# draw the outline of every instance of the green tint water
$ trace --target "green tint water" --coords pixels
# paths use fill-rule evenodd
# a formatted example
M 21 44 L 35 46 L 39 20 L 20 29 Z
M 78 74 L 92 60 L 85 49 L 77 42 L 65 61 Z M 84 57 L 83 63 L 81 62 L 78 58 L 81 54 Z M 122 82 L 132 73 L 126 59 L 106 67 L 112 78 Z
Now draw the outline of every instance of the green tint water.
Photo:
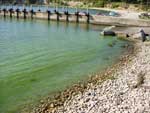
M 92 27 L 86 25 L 82 26 L 75 24 L 71 24 L 51 22 L 36 20 L 30 21 L 18 20 L 12 19 L 14 20 L 0 18 L 0 113 L 19 113 L 19 110 L 24 106 L 30 103 L 35 103 L 39 99 L 51 93 L 51 94 L 55 92 L 60 91 L 78 81 L 86 79 L 90 74 L 100 71 L 104 69 L 116 61 L 120 54 L 124 51 L 120 46 L 128 42 L 125 41 L 117 40 L 116 37 L 106 38 L 102 38 L 97 31 L 92 30 Z M 117 44 L 113 47 L 109 47 L 108 44 L 114 42 Z

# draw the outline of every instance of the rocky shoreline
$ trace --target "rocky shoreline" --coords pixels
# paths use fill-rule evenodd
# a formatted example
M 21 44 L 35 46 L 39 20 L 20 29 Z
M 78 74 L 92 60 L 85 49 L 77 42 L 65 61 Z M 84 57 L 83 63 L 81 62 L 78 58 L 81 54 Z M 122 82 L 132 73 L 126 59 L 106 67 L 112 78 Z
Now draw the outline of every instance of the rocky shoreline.
M 65 113 L 149 113 L 150 109 L 150 84 L 149 80 L 150 80 L 149 74 L 150 70 L 149 66 L 150 64 L 150 53 L 149 46 L 150 48 L 150 43 L 138 43 L 139 50 L 135 56 L 133 56 L 132 61 L 126 62 L 125 63 L 120 69 L 116 71 L 113 75 L 116 79 L 110 79 L 105 81 L 101 84 L 95 85 L 91 85 L 89 89 L 86 90 L 83 94 L 79 94 L 75 96 L 71 99 L 66 101 L 64 104 L 64 108 L 63 108 Z M 61 113 L 58 109 L 57 112 Z
M 66 100 L 63 106 L 57 108 L 56 111 L 52 111 L 55 113 L 149 113 L 150 109 L 150 76 L 149 78 L 150 72 L 150 67 L 149 69 L 150 63 L 150 51 L 149 46 L 150 48 L 150 43 L 148 42 L 143 43 L 139 42 L 137 42 L 138 49 L 136 54 L 131 58 L 131 57 L 126 59 L 124 58 L 125 61 L 123 67 L 122 65 L 119 69 L 115 69 L 115 72 L 111 75 L 115 78 L 113 79 L 109 79 L 105 81 L 102 83 L 96 83 L 96 85 L 92 84 L 88 84 L 88 88 L 84 92 L 74 96 L 70 99 Z
M 23 109 L 23 113 L 59 113 L 149 113 L 150 109 L 150 76 L 149 78 L 150 72 L 150 51 L 149 46 L 150 48 L 150 42 L 146 41 L 147 42 L 141 42 L 141 41 L 137 39 L 133 39 L 133 37 L 129 37 L 128 40 L 130 40 L 132 44 L 132 46 L 127 45 L 123 46 L 123 47 L 127 49 L 126 53 L 123 54 L 118 61 L 119 62 L 115 64 L 102 72 L 97 74 L 90 77 L 88 81 L 81 83 L 76 84 L 70 88 L 69 88 L 64 91 L 59 93 L 53 97 L 48 97 L 40 101 L 40 103 L 33 109 L 29 109 L 32 111 L 24 111 Z
M 80 83 L 76 84 L 72 87 L 56 95 L 52 98 L 49 97 L 45 99 L 40 101 L 40 104 L 33 110 L 29 112 L 34 113 L 100 113 L 105 112 L 103 113 L 112 112 L 117 112 L 117 111 L 121 113 L 126 112 L 134 113 L 132 108 L 133 107 L 135 111 L 138 107 L 134 105 L 133 104 L 131 100 L 131 103 L 129 99 L 133 99 L 136 94 L 138 96 L 134 98 L 135 103 L 138 99 L 139 92 L 137 91 L 141 90 L 142 96 L 144 92 L 142 92 L 143 87 L 139 87 L 144 83 L 142 82 L 146 80 L 141 77 L 144 80 L 140 83 L 137 82 L 140 77 L 138 77 L 139 75 L 140 74 L 145 76 L 145 72 L 142 71 L 143 68 L 135 68 L 142 65 L 140 61 L 137 60 L 141 59 L 141 57 L 145 58 L 145 54 L 150 54 L 146 52 L 149 51 L 148 48 L 149 46 L 139 41 L 132 40 L 134 46 L 126 46 L 127 52 L 127 53 L 121 56 L 119 62 L 105 70 L 105 71 L 93 76 L 91 76 L 89 80 L 85 83 Z M 143 101 L 144 96 L 141 100 L 142 103 Z M 150 100 L 147 99 L 146 101 L 150 102 Z M 130 92 L 132 92 L 131 94 L 130 96 Z M 149 95 L 150 97 L 150 92 Z

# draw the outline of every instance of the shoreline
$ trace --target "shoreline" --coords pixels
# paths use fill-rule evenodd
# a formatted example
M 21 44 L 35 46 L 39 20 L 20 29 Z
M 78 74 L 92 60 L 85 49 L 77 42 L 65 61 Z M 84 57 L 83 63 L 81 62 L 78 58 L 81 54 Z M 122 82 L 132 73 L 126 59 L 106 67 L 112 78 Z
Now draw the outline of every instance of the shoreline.
M 149 78 L 150 71 L 149 67 L 150 63 L 150 52 L 149 48 L 150 46 L 150 42 L 144 42 L 144 43 L 137 41 L 135 44 L 135 49 L 134 54 L 127 56 L 125 56 L 122 60 L 118 66 L 113 68 L 106 73 L 106 75 L 113 75 L 114 78 L 109 79 L 105 80 L 102 83 L 101 81 L 97 83 L 96 84 L 92 82 L 88 83 L 88 87 L 86 88 L 84 92 L 80 92 L 76 95 L 73 95 L 71 98 L 67 99 L 63 105 L 53 109 L 49 112 L 50 108 L 43 112 L 50 113 L 56 113 L 54 112 L 61 113 L 110 113 L 108 112 L 114 113 L 118 112 L 119 113 L 149 113 L 150 109 L 150 81 L 149 83 L 150 77 Z
M 73 85 L 73 86 L 68 89 L 64 90 L 64 91 L 59 93 L 55 95 L 54 96 L 53 98 L 49 97 L 44 99 L 39 102 L 38 106 L 37 106 L 29 112 L 34 113 L 53 113 L 58 112 L 63 113 L 65 112 L 64 107 L 65 107 L 65 103 L 75 97 L 76 95 L 85 93 L 88 90 L 93 86 L 99 85 L 100 84 L 104 84 L 102 83 L 108 80 L 112 80 L 115 79 L 113 75 L 116 71 L 120 70 L 120 69 L 125 63 L 130 62 L 132 58 L 136 53 L 137 50 L 135 49 L 136 45 L 136 41 L 135 43 L 134 40 L 130 40 L 128 41 L 132 41 L 132 45 L 124 47 L 125 48 L 127 49 L 126 52 L 123 53 L 115 64 L 109 67 L 105 70 L 99 73 L 100 74 L 93 75 L 90 77 L 89 78 L 86 82 L 82 83 L 81 82 Z M 66 113 L 68 113 L 67 111 Z

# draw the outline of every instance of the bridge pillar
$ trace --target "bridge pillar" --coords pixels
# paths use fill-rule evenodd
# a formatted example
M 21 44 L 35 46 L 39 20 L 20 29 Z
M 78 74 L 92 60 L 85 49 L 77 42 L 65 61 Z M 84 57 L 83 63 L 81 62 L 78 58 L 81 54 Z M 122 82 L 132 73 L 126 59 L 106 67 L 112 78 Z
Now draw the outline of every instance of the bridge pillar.
M 23 12 L 24 19 L 26 19 L 26 17 L 27 11 L 25 7 L 22 12 Z
M 47 10 L 48 16 L 48 20 L 50 20 L 51 11 L 49 10 Z
M 79 23 L 79 12 L 77 12 L 79 11 L 75 12 L 76 18 L 76 22 Z
M 6 15 L 6 11 L 7 11 L 5 7 L 3 10 L 4 15 L 3 15 L 5 19 Z
M 30 12 L 31 14 L 31 19 L 33 19 L 34 11 L 32 8 Z
M 69 12 L 67 11 L 64 12 L 66 16 L 66 21 L 69 22 Z
M 86 12 L 87 19 L 87 23 L 90 23 L 90 16 L 89 11 L 87 14 Z
M 20 11 L 18 7 L 16 10 L 17 15 L 17 19 L 19 19 L 19 15 Z
M 12 18 L 13 8 L 10 8 L 9 11 L 10 14 L 10 18 Z
M 59 21 L 59 17 L 60 15 L 58 10 L 57 12 L 56 8 L 54 11 L 57 16 L 57 21 Z

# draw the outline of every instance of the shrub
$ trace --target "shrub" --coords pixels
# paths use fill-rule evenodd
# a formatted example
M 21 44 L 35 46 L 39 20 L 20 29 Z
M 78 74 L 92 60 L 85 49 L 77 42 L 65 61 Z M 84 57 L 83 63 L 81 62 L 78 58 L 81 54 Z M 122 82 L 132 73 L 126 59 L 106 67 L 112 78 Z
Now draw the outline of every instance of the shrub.
M 133 6 L 138 7 L 139 7 L 139 4 L 136 4 Z
M 150 8 L 149 7 L 145 5 L 145 6 L 142 7 L 142 10 L 147 11 L 149 11 Z
M 104 7 L 105 3 L 104 1 L 99 1 L 95 3 L 94 2 L 94 6 L 99 7 Z
M 61 1 L 60 4 L 64 6 L 68 6 L 67 2 L 65 2 Z
M 117 8 L 121 5 L 119 3 L 112 3 L 112 8 Z

